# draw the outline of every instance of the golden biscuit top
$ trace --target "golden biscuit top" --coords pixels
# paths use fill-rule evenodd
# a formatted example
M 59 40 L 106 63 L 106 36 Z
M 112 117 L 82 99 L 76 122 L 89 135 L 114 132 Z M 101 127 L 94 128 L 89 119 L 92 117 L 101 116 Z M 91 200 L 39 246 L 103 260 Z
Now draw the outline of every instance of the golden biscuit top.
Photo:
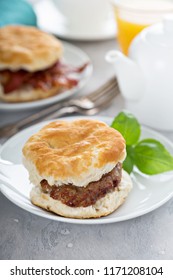
M 20 26 L 7 26 L 0 28 L 0 69 L 8 69 L 13 70 L 24 69 L 32 72 L 45 69 L 49 67 L 55 63 L 61 57 L 62 53 L 62 46 L 58 39 L 53 36 L 46 33 L 34 27 Z
M 111 171 L 114 168 L 118 161 L 123 161 L 125 157 L 125 140 L 119 132 L 100 121 L 81 119 L 82 120 L 68 121 L 56 121 L 49 124 L 44 127 L 37 133 L 32 136 L 26 143 L 23 148 L 23 154 L 26 161 L 34 165 L 40 178 L 48 180 L 49 183 L 60 185 L 64 183 L 72 183 L 78 186 L 84 186 L 90 181 L 96 181 L 100 179 L 104 173 Z

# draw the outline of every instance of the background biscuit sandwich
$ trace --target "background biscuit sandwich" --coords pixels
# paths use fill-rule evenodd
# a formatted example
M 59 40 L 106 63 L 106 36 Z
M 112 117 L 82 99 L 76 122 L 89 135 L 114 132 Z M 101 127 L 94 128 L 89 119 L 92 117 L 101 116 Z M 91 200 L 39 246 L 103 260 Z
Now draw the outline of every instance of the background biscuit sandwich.
M 62 45 L 58 39 L 34 27 L 22 26 L 6 26 L 0 29 L 0 99 L 1 99 L 7 102 L 20 102 L 36 100 L 46 98 L 54 95 L 66 89 L 69 89 L 77 85 L 78 80 L 69 78 L 69 72 L 81 72 L 85 67 L 85 66 L 77 68 L 63 64 L 60 60 L 63 53 L 63 49 Z
M 76 218 L 95 218 L 108 215 L 120 206 L 124 201 L 132 187 L 132 183 L 128 174 L 122 170 L 122 163 L 126 155 L 126 148 L 125 141 L 119 132 L 110 127 L 104 123 L 94 120 L 76 120 L 71 122 L 61 121 L 53 122 L 44 127 L 27 141 L 23 148 L 24 164 L 29 173 L 30 180 L 34 185 L 31 194 L 31 200 L 33 204 L 62 216 Z

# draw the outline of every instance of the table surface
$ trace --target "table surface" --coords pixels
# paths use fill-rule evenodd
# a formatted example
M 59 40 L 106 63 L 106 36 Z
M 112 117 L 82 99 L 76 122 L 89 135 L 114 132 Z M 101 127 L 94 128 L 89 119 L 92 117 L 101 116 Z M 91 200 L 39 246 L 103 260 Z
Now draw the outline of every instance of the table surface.
M 72 259 L 77 260 L 84 259 L 88 260 L 95 259 L 173 259 L 173 198 L 163 206 L 156 210 L 140 217 L 126 221 L 117 223 L 101 225 L 79 225 L 62 223 L 53 221 L 36 216 L 25 211 L 11 203 L 11 202 L 0 193 L 0 259 Z M 105 62 L 104 57 L 106 52 L 117 47 L 115 40 L 88 43 L 80 42 L 72 42 L 86 52 L 90 57 L 93 63 L 94 69 L 93 75 L 88 84 L 79 94 L 85 94 L 98 87 L 114 74 L 112 67 Z M 31 110 L 24 112 L 0 112 L 1 125 L 18 120 L 25 116 L 31 114 Z M 122 97 L 118 96 L 107 110 L 103 111 L 100 115 L 113 117 L 125 106 Z M 173 140 L 173 133 L 164 133 L 169 139 Z

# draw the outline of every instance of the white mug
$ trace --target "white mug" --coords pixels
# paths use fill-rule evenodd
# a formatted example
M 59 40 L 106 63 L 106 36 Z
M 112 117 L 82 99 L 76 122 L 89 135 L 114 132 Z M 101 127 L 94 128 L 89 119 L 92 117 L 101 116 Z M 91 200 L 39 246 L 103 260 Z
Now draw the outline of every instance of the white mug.
M 53 1 L 59 12 L 63 15 L 65 24 L 68 28 L 70 30 L 77 30 L 77 31 L 82 33 L 84 31 L 88 30 L 92 30 L 92 29 L 100 31 L 104 26 L 104 25 L 110 17 L 111 16 L 112 8 L 109 0 L 53 0 Z

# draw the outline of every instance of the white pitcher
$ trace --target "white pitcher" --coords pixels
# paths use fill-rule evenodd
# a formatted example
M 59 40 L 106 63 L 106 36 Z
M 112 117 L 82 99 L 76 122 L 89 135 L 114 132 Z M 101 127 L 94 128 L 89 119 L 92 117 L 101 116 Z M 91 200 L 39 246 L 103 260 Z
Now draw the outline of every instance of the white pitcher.
M 125 99 L 125 107 L 131 112 L 144 124 L 160 130 L 173 130 L 173 15 L 168 15 L 164 17 L 163 22 L 149 27 L 145 29 L 140 33 L 137 36 L 132 42 L 129 51 L 129 56 L 127 57 L 118 51 L 109 51 L 106 56 L 107 61 L 113 64 L 117 78 L 118 79 L 121 92 Z

